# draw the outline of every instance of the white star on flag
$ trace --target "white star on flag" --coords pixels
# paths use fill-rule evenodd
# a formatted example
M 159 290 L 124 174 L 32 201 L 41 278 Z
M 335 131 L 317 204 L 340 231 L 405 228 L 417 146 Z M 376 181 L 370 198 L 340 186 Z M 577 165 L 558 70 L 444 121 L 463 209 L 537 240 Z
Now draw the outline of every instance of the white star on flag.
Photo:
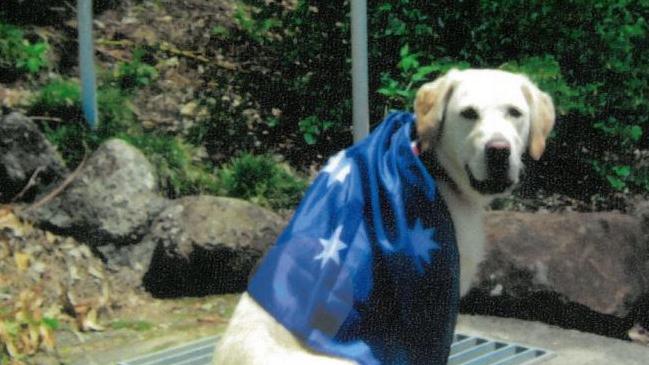
M 439 250 L 440 247 L 438 243 L 434 241 L 433 237 L 435 230 L 434 228 L 425 229 L 420 219 L 416 219 L 415 225 L 410 233 L 412 243 L 415 255 L 422 261 L 427 264 L 431 264 L 430 250 Z
M 331 158 L 327 164 L 323 169 L 323 171 L 329 174 L 328 184 L 326 185 L 331 185 L 334 181 L 343 182 L 351 171 L 351 165 L 349 160 L 346 156 L 345 151 L 343 150 Z
M 348 247 L 347 245 L 340 240 L 340 238 L 342 231 L 343 226 L 338 226 L 329 240 L 319 239 L 320 243 L 323 247 L 322 251 L 314 257 L 314 260 L 321 260 L 321 270 L 329 260 L 333 260 L 336 264 L 340 264 L 339 250 L 340 251 Z

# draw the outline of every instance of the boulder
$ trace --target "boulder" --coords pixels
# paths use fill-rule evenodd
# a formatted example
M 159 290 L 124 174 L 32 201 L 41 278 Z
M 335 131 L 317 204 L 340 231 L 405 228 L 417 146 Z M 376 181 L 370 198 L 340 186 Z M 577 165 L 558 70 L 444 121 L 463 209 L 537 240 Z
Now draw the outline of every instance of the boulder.
M 0 202 L 7 202 L 13 199 L 27 187 L 21 198 L 22 200 L 31 201 L 37 194 L 41 193 L 63 179 L 69 173 L 63 160 L 56 150 L 44 136 L 30 118 L 15 112 L 0 118 Z
M 90 157 L 76 179 L 60 194 L 42 206 L 23 213 L 24 217 L 37 223 L 47 229 L 73 236 L 83 242 L 95 247 L 107 244 L 123 245 L 138 242 L 148 230 L 149 223 L 163 208 L 166 200 L 158 194 L 158 186 L 153 167 L 138 149 L 119 139 L 111 139 L 102 144 Z
M 155 249 L 155 243 L 150 240 L 144 240 L 139 242 L 127 245 L 112 244 L 108 244 L 96 247 L 96 251 L 106 264 L 107 268 L 121 277 L 125 272 L 127 276 L 133 276 L 125 278 L 127 282 L 137 282 L 136 286 L 141 286 L 142 278 L 149 268 L 150 263 Z
M 557 293 L 568 301 L 584 305 L 596 312 L 621 317 L 627 316 L 640 299 L 649 292 L 649 247 L 643 237 L 641 220 L 632 216 L 614 212 L 536 214 L 516 212 L 491 212 L 486 217 L 485 222 L 488 245 L 486 260 L 482 264 L 476 288 L 494 296 L 503 295 L 518 298 L 523 298 L 542 291 Z
M 271 211 L 242 200 L 230 198 L 207 196 L 191 196 L 172 201 L 167 207 L 154 221 L 150 234 L 145 237 L 143 244 L 155 243 L 155 251 L 148 270 L 144 278 L 144 285 L 153 295 L 161 297 L 194 296 L 243 291 L 246 287 L 248 276 L 259 259 L 274 242 L 286 222 L 281 217 Z

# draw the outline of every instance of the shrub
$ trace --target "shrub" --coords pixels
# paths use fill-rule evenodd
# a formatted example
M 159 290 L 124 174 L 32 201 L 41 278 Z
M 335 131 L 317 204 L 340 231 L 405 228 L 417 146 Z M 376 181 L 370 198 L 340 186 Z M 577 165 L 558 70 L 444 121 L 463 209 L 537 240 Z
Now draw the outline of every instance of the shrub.
M 300 200 L 307 186 L 307 182 L 298 176 L 285 164 L 278 163 L 271 157 L 267 155 L 257 156 L 247 153 L 234 158 L 227 164 L 220 169 L 218 174 L 223 194 L 225 195 L 249 200 L 260 205 L 274 209 L 283 209 L 294 208 Z

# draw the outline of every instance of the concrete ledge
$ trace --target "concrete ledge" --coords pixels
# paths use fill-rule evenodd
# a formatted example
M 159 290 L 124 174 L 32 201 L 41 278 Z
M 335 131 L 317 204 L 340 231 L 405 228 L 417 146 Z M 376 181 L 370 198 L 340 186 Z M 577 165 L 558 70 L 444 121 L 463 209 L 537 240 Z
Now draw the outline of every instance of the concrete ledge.
M 518 343 L 535 347 L 540 347 L 555 352 L 557 356 L 543 363 L 549 365 L 610 365 L 614 364 L 635 365 L 649 365 L 649 348 L 641 345 L 573 330 L 568 330 L 546 324 L 507 318 L 465 315 L 461 315 L 458 320 L 457 331 L 466 334 L 487 337 L 492 339 Z

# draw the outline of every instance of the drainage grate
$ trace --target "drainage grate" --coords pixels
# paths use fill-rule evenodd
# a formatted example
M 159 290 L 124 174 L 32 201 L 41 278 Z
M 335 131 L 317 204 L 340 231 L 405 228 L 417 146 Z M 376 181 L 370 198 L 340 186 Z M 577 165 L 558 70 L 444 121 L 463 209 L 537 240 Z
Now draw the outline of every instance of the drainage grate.
M 456 333 L 447 365 L 526 365 L 540 362 L 555 356 L 552 352 L 543 349 L 528 347 L 523 345 L 487 339 L 482 337 L 474 337 Z M 214 346 L 218 337 L 212 336 L 177 347 L 146 355 L 126 361 L 119 362 L 118 365 L 211 365 L 212 356 L 214 351 Z
M 218 336 L 212 336 L 169 349 L 141 356 L 130 360 L 119 362 L 118 365 L 211 365 L 214 348 Z
M 554 356 L 554 353 L 543 349 L 528 347 L 523 345 L 501 341 L 492 340 L 481 337 L 474 337 L 461 334 L 456 334 L 451 348 L 448 365 L 517 365 L 537 363 L 548 359 Z

